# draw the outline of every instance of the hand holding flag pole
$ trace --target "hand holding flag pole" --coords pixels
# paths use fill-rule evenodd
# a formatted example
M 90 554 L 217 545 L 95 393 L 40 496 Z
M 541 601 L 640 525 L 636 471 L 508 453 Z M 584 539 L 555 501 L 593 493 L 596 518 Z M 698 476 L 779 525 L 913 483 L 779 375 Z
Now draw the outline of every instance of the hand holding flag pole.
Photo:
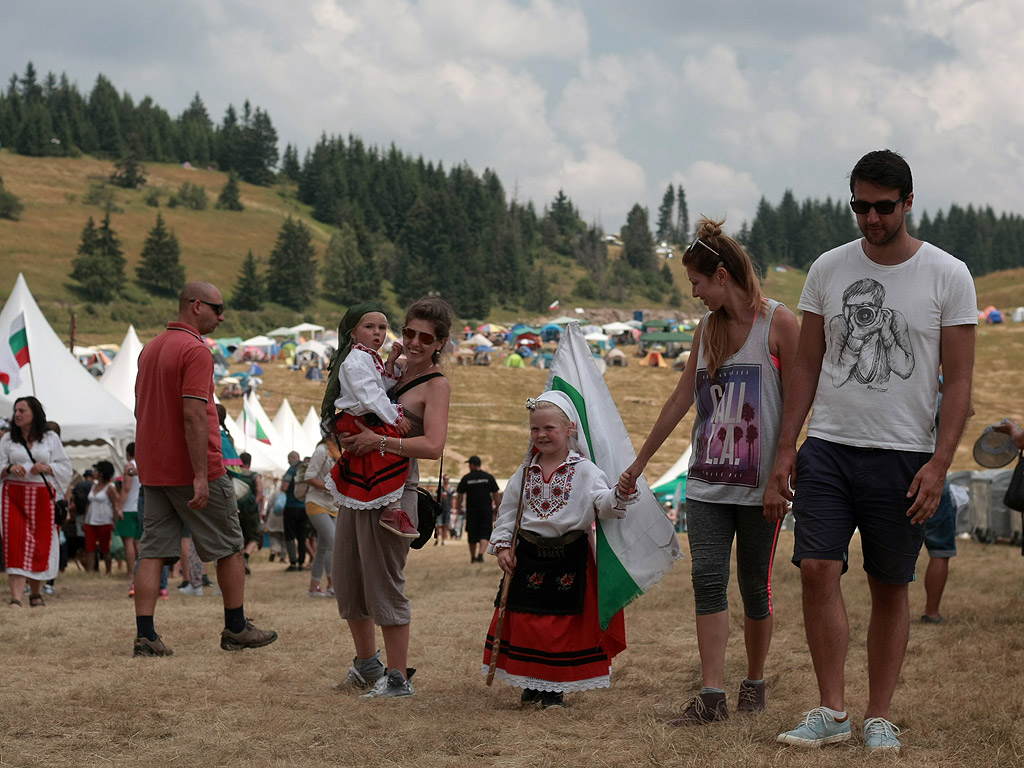
M 513 531 L 510 552 L 511 570 L 504 575 L 496 620 L 494 639 L 491 650 L 491 658 L 486 679 L 487 686 L 492 686 L 497 664 L 510 585 L 515 563 L 515 555 L 519 532 L 522 520 L 527 472 L 532 456 L 532 443 L 520 468 L 522 473 L 515 525 Z

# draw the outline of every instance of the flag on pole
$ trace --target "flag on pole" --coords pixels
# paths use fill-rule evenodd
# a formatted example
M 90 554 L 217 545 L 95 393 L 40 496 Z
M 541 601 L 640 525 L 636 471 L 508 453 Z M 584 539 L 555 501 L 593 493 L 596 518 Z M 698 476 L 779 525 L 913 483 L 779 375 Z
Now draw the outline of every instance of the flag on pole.
M 271 442 L 263 426 L 252 412 L 248 403 L 248 398 L 243 399 L 243 409 L 242 413 L 243 427 L 244 434 L 248 437 L 269 445 Z
M 673 561 L 683 557 L 674 528 L 642 476 L 637 483 L 641 498 L 629 507 L 623 519 L 602 519 L 597 521 L 597 558 L 599 614 L 600 625 L 605 630 L 615 614 L 658 582 L 671 568 Z M 573 320 L 568 324 L 552 361 L 546 389 L 564 392 L 572 399 L 582 423 L 578 427 L 581 439 L 585 438 L 593 461 L 602 469 L 613 484 L 636 457 L 631 441 L 606 384 L 596 365 L 579 323 Z
M 20 386 L 20 368 L 29 363 L 30 359 L 24 313 L 23 311 L 14 318 L 9 329 L 7 342 L 0 347 L 0 385 L 5 395 Z
M 549 312 L 554 311 L 558 309 L 560 304 L 559 300 L 555 300 L 549 305 L 548 310 Z

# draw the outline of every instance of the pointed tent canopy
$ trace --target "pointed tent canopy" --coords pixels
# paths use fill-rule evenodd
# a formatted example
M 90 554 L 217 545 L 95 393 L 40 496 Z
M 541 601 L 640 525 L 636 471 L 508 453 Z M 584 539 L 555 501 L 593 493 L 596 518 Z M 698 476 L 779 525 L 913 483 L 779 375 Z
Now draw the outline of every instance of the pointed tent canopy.
M 692 447 L 689 445 L 673 466 L 654 482 L 650 484 L 651 490 L 660 501 L 670 500 L 675 494 L 677 486 L 681 483 L 683 493 L 685 493 L 685 487 Z
M 274 417 L 272 424 L 284 440 L 284 447 L 288 450 L 294 450 L 304 457 L 311 455 L 317 443 L 310 444 L 307 435 L 294 413 L 286 397 Z
M 113 395 L 126 407 L 134 413 L 135 405 L 135 386 L 138 370 L 138 359 L 143 346 L 132 324 L 130 325 L 123 340 L 118 354 L 107 368 L 100 380 L 101 386 Z
M 302 423 L 302 427 L 307 436 L 314 444 L 318 443 L 321 437 L 320 424 L 320 417 L 316 410 L 311 406 L 305 418 Z
M 250 469 L 257 472 L 271 474 L 278 477 L 282 476 L 288 469 L 286 457 L 279 456 L 268 446 L 251 439 L 246 443 L 243 429 L 229 414 L 225 418 L 225 423 L 239 453 L 248 452 L 252 458 Z
M 20 369 L 20 384 L 5 395 L 0 392 L 0 415 L 10 417 L 15 399 L 34 393 L 43 405 L 49 419 L 60 424 L 63 443 L 86 443 L 98 441 L 112 447 L 117 455 L 123 455 L 124 446 L 134 438 L 135 420 L 133 413 L 112 394 L 103 388 L 74 358 L 46 320 L 31 293 L 23 276 L 19 274 L 12 291 L 0 314 L 0 341 L 7 344 L 12 324 L 23 313 L 30 362 Z
M 243 398 L 243 409 L 237 421 L 239 434 L 232 433 L 235 443 L 235 447 L 238 452 L 248 451 L 255 457 L 259 451 L 273 459 L 276 464 L 287 467 L 287 453 L 291 450 L 274 426 L 254 393 L 251 393 Z

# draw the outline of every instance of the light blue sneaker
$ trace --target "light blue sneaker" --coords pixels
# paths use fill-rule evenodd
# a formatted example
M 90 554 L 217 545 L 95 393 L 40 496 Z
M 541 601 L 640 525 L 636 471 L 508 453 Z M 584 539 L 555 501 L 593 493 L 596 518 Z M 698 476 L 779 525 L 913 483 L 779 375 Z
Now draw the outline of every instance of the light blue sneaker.
M 371 690 L 359 698 L 393 697 L 403 697 L 413 695 L 415 691 L 408 679 L 398 669 L 391 669 L 388 674 L 378 679 Z
M 897 738 L 901 731 L 898 727 L 881 717 L 876 717 L 865 720 L 863 734 L 865 747 L 871 750 L 886 750 L 898 753 L 901 746 L 901 741 Z
M 777 742 L 787 744 L 806 747 L 818 747 L 825 744 L 841 742 L 851 738 L 851 729 L 849 715 L 841 722 L 835 720 L 831 714 L 822 707 L 818 707 L 804 713 L 804 721 L 794 729 L 777 735 Z

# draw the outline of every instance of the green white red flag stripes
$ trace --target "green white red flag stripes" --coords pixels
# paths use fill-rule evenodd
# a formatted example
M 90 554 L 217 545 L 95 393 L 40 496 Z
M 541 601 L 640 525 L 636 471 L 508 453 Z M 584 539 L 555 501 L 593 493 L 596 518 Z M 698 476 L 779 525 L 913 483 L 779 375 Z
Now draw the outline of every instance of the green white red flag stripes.
M 5 395 L 20 386 L 20 368 L 30 362 L 28 343 L 24 312 L 20 312 L 13 320 L 10 326 L 7 339 L 0 349 L 0 385 Z
M 271 441 L 259 419 L 252 412 L 247 403 L 243 403 L 242 417 L 244 434 L 248 437 L 269 445 Z
M 629 507 L 625 518 L 597 521 L 597 561 L 600 625 L 604 629 L 615 614 L 658 582 L 671 568 L 673 561 L 683 557 L 674 528 L 642 476 L 637 483 L 641 498 Z M 585 437 L 592 459 L 605 473 L 612 484 L 616 483 L 620 475 L 636 458 L 633 446 L 606 384 L 596 365 L 578 322 L 568 324 L 554 356 L 545 390 L 564 391 L 573 401 L 582 423 L 578 427 L 581 438 Z

